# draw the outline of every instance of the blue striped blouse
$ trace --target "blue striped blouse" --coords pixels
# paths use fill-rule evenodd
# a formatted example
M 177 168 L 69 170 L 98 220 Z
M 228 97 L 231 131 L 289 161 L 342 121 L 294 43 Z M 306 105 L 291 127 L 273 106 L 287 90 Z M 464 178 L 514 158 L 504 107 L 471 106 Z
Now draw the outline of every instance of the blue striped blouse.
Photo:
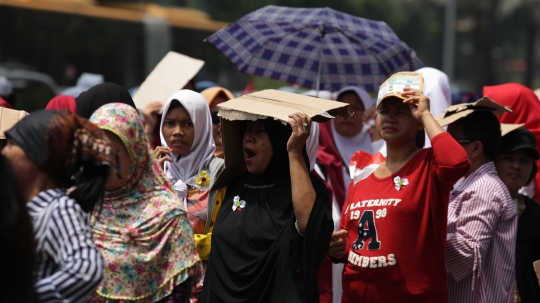
M 27 205 L 32 221 L 37 244 L 37 261 L 35 273 L 36 283 L 35 287 L 39 302 L 85 302 L 98 286 L 103 277 L 104 265 L 102 258 L 94 243 L 87 215 L 80 207 L 75 200 L 69 198 L 63 190 L 53 189 L 42 192 L 31 201 Z

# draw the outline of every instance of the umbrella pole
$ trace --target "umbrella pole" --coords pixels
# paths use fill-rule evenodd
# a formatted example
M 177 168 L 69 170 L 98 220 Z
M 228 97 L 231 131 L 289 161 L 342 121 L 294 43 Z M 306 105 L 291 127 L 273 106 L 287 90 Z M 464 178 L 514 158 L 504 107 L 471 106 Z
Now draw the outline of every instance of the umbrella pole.
M 316 86 L 316 96 L 319 97 L 320 84 L 320 80 L 322 67 L 322 58 L 323 42 L 326 32 L 325 33 L 325 28 L 323 25 L 323 28 L 321 32 L 321 42 L 319 47 L 318 62 L 318 70 Z

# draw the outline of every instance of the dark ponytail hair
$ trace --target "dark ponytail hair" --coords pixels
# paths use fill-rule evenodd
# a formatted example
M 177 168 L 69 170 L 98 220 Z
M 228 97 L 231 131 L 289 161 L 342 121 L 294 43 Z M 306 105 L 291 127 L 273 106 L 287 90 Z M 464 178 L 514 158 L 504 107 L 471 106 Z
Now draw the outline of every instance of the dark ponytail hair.
M 94 165 L 87 163 L 81 166 L 82 170 L 75 176 L 75 182 L 74 186 L 76 187 L 69 195 L 69 197 L 75 200 L 81 207 L 87 213 L 92 211 L 96 205 L 102 198 L 109 173 L 109 167 L 104 165 Z

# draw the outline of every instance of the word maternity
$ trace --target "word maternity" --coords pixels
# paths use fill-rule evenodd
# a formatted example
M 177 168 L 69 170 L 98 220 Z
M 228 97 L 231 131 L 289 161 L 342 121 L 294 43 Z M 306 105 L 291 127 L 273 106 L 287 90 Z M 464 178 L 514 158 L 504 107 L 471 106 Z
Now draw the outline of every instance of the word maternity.
M 353 265 L 366 268 L 373 268 L 391 266 L 396 264 L 395 254 L 391 253 L 385 256 L 362 256 L 353 251 L 363 250 L 365 242 L 370 239 L 367 249 L 372 250 L 379 250 L 381 247 L 381 243 L 378 238 L 376 224 L 376 219 L 384 219 L 389 211 L 386 207 L 381 209 L 358 210 L 358 208 L 384 206 L 397 207 L 401 200 L 397 198 L 389 199 L 373 199 L 360 201 L 353 203 L 345 210 L 344 214 L 347 215 L 350 209 L 349 222 L 358 222 L 358 236 L 352 246 L 353 250 L 349 251 L 348 260 Z

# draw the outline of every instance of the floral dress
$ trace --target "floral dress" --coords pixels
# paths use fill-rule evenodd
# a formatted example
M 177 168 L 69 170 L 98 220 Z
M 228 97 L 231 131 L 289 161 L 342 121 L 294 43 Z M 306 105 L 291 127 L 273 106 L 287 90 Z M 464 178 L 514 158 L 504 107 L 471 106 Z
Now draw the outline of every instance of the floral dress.
M 172 294 L 174 288 L 190 278 L 198 279 L 201 263 L 195 247 L 192 228 L 185 207 L 164 175 L 158 163 L 152 158 L 141 121 L 136 110 L 124 104 L 114 103 L 103 106 L 94 113 L 90 120 L 102 129 L 112 132 L 122 140 L 128 151 L 131 162 L 126 182 L 114 190 L 106 191 L 101 207 L 96 207 L 91 216 L 91 221 L 95 242 L 102 254 L 106 264 L 105 277 L 94 298 L 96 302 L 134 301 L 139 302 L 156 302 Z

